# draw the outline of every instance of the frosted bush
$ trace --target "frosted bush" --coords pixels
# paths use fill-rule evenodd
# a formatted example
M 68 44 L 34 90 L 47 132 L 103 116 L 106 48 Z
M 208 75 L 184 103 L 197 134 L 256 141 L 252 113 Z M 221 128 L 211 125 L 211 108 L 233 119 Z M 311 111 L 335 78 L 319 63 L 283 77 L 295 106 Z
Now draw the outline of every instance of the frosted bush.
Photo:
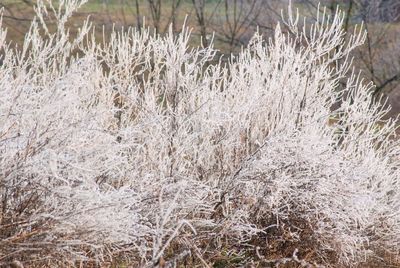
M 396 254 L 400 248 L 399 143 L 395 136 L 396 122 L 381 120 L 388 111 L 368 94 L 373 85 L 362 82 L 351 69 L 350 52 L 364 42 L 365 32 L 357 28 L 349 40 L 345 40 L 342 28 L 344 15 L 338 12 L 333 19 L 321 14 L 314 25 L 298 27 L 298 19 L 290 9 L 285 28 L 289 33 L 284 35 L 278 23 L 274 38 L 267 41 L 257 34 L 246 49 L 226 63 L 216 60 L 214 48 L 189 48 L 190 31 L 185 29 L 175 36 L 171 31 L 164 36 L 153 34 L 147 28 L 139 32 L 132 28 L 113 32 L 108 41 L 96 41 L 91 32 L 91 23 L 85 22 L 76 37 L 70 36 L 65 24 L 74 10 L 84 3 L 79 0 L 65 0 L 56 8 L 38 1 L 37 14 L 21 48 L 13 48 L 5 42 L 6 29 L 0 30 L 0 48 L 2 59 L 0 70 L 0 188 L 1 205 L 0 262 L 19 260 L 27 264 L 39 263 L 76 265 L 80 262 L 93 261 L 99 264 L 115 261 L 137 265 L 174 265 L 191 255 L 204 265 L 212 261 L 211 255 L 228 251 L 242 257 L 240 264 L 296 262 L 302 265 L 316 263 L 329 266 L 338 263 L 350 266 L 387 253 Z M 58 29 L 51 33 L 46 24 L 46 15 L 57 21 Z

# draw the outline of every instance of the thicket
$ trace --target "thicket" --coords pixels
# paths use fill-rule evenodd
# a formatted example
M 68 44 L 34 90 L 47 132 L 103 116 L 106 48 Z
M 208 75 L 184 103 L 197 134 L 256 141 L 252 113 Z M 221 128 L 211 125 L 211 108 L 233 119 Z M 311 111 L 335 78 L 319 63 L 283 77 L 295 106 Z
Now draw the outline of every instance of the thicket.
M 4 264 L 17 261 L 27 266 L 123 265 L 173 267 L 177 265 L 216 267 L 284 265 L 347 267 L 389 258 L 395 263 L 400 247 L 400 148 L 394 120 L 382 120 L 388 109 L 371 97 L 372 84 L 363 82 L 352 69 L 349 53 L 364 42 L 365 32 L 358 27 L 349 40 L 344 39 L 344 15 L 338 11 L 334 18 L 319 14 L 316 24 L 299 28 L 297 15 L 290 8 L 285 23 L 291 33 L 283 34 L 277 24 L 274 37 L 267 41 L 256 34 L 249 45 L 227 63 L 215 63 L 215 51 L 212 46 L 189 48 L 190 31 L 184 28 L 176 35 L 171 31 L 164 36 L 152 34 L 150 29 L 114 31 L 108 41 L 95 40 L 88 20 L 75 37 L 70 36 L 65 24 L 71 15 L 85 1 L 65 0 L 56 8 L 38 0 L 35 18 L 22 46 L 17 48 L 5 42 L 6 29 L 0 29 L 0 46 L 2 57 L 0 77 L 0 262 Z M 58 26 L 56 32 L 49 32 L 44 16 L 52 16 Z

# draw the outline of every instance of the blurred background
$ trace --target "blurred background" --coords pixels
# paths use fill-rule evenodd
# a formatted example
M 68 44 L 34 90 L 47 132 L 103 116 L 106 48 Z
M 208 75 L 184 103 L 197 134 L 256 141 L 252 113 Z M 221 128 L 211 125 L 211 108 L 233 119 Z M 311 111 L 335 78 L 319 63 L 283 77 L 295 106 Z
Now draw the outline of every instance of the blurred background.
M 130 26 L 139 27 L 151 27 L 158 33 L 162 34 L 169 30 L 170 24 L 174 32 L 179 32 L 186 19 L 186 25 L 193 29 L 192 40 L 193 46 L 208 46 L 214 37 L 214 47 L 219 50 L 222 57 L 231 53 L 236 53 L 249 42 L 255 31 L 261 32 L 266 38 L 271 37 L 277 22 L 281 21 L 282 13 L 287 14 L 288 0 L 89 0 L 75 15 L 69 23 L 72 35 L 89 15 L 95 27 L 95 35 L 102 39 L 103 33 L 105 37 L 114 29 L 125 29 Z M 388 97 L 389 104 L 393 107 L 388 117 L 396 117 L 400 112 L 400 0 L 293 0 L 291 5 L 298 10 L 301 15 L 307 17 L 306 21 L 311 22 L 317 20 L 317 13 L 325 8 L 328 15 L 332 16 L 338 9 L 346 13 L 344 28 L 348 33 L 344 38 L 348 38 L 355 27 L 363 22 L 368 33 L 365 45 L 357 49 L 354 53 L 354 68 L 362 72 L 362 76 L 368 81 L 372 81 L 376 86 L 372 93 L 376 97 Z M 0 0 L 0 8 L 3 8 L 3 25 L 9 30 L 7 39 L 15 45 L 20 46 L 34 16 L 35 0 Z M 52 18 L 48 16 L 47 23 L 51 25 Z M 289 30 L 282 26 L 283 31 Z M 58 1 L 53 1 L 56 7 Z

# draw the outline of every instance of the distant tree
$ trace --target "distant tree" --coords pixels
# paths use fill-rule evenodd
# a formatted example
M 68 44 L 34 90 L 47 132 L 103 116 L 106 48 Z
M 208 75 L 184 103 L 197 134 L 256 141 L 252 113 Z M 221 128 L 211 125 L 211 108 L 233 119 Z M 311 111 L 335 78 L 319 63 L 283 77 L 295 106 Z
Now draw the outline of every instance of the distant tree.
M 202 45 L 203 47 L 207 47 L 208 46 L 207 29 L 207 24 L 209 23 L 206 18 L 205 10 L 206 0 L 192 0 L 193 5 L 195 10 L 197 21 L 198 24 L 200 29 L 200 33 Z
M 153 23 L 153 26 L 156 32 L 159 33 L 160 31 L 161 16 L 162 8 L 162 0 L 147 0 L 149 8 Z
M 394 0 L 351 0 L 347 1 L 335 0 L 330 0 L 325 2 L 330 8 L 330 15 L 333 16 L 338 8 L 347 13 L 345 21 L 344 28 L 348 33 L 352 31 L 357 23 L 363 22 L 367 32 L 366 44 L 355 51 L 355 55 L 354 66 L 364 71 L 363 74 L 366 78 L 373 81 L 376 86 L 372 93 L 376 97 L 389 94 L 400 82 L 400 69 L 398 59 L 400 56 L 400 46 L 396 45 L 400 40 L 397 40 L 399 35 L 398 27 L 388 22 L 394 22 L 399 19 L 400 1 Z M 318 9 L 322 9 L 323 6 L 318 5 L 318 1 L 310 0 L 303 0 L 300 2 L 308 6 L 309 16 Z

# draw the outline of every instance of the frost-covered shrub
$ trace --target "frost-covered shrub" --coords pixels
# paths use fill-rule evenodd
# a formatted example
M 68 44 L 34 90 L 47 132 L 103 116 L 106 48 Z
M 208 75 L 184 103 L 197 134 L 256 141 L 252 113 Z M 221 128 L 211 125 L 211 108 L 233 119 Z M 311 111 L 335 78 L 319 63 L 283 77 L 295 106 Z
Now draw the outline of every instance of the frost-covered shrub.
M 234 254 L 238 266 L 248 263 L 298 262 L 304 266 L 308 263 L 353 265 L 388 252 L 395 254 L 400 248 L 399 142 L 395 138 L 395 122 L 381 120 L 386 112 L 369 94 L 372 85 L 359 80 L 358 76 L 350 73 L 350 52 L 364 41 L 365 33 L 358 29 L 349 40 L 344 40 L 343 16 L 339 11 L 334 18 L 319 17 L 317 23 L 300 29 L 290 10 L 285 28 L 289 33 L 283 34 L 278 24 L 273 39 L 265 41 L 257 34 L 249 46 L 227 63 L 216 62 L 213 47 L 189 48 L 190 31 L 184 29 L 177 35 L 157 36 L 144 29 L 140 33 L 134 29 L 112 33 L 108 41 L 96 41 L 90 32 L 90 23 L 85 23 L 76 37 L 71 37 L 65 25 L 72 12 L 83 3 L 79 0 L 67 0 L 52 12 L 59 28 L 53 33 L 47 29 L 44 17 L 51 13 L 42 2 L 38 2 L 37 15 L 21 49 L 14 49 L 5 43 L 5 30 L 0 30 L 0 47 L 3 58 L 0 68 L 0 255 L 1 262 L 19 260 L 24 263 L 75 264 L 84 261 L 103 263 L 113 260 L 140 266 L 179 262 L 191 255 L 203 265 L 214 260 L 212 256 Z

